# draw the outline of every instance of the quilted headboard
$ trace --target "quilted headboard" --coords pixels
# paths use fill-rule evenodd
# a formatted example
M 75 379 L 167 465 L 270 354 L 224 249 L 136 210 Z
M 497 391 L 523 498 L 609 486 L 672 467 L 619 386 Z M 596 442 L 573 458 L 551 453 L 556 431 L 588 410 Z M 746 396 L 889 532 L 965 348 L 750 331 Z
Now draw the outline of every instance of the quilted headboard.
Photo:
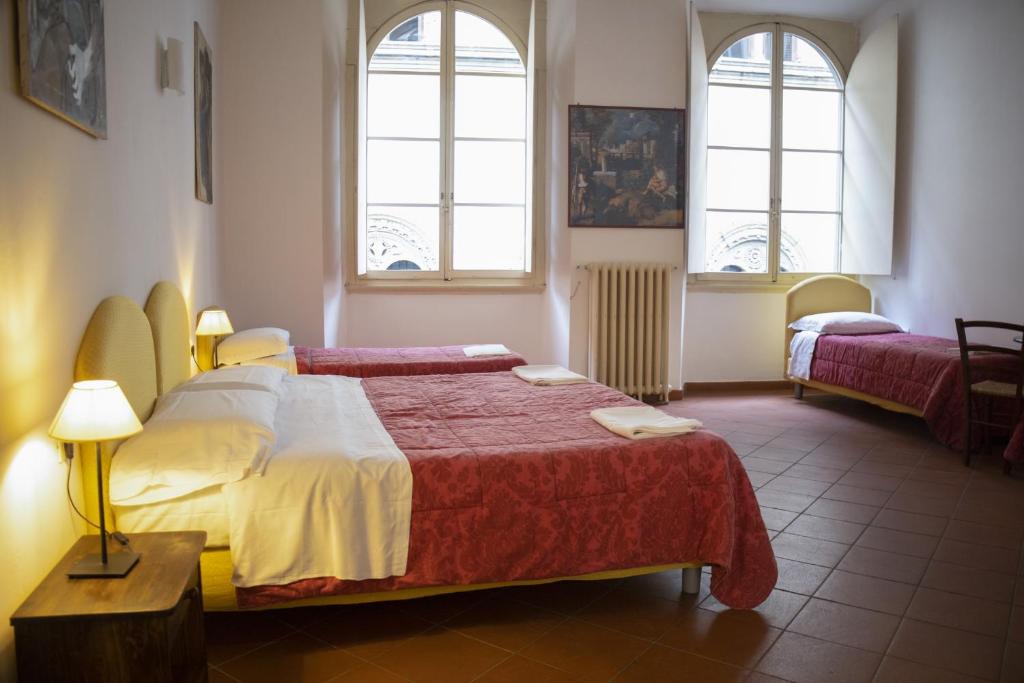
M 803 316 L 818 313 L 841 311 L 851 311 L 872 312 L 872 299 L 870 289 L 850 278 L 838 275 L 820 275 L 805 280 L 795 285 L 788 291 L 786 299 L 784 360 L 788 361 L 790 345 L 794 332 L 787 326 Z
M 189 351 L 190 339 L 190 321 L 185 300 L 177 286 L 171 282 L 161 281 L 153 287 L 146 302 L 144 310 L 151 326 L 156 362 L 157 388 L 159 395 L 164 394 L 191 377 L 191 360 Z
M 75 363 L 74 381 L 93 379 L 111 379 L 118 382 L 139 419 L 144 422 L 150 415 L 158 394 L 156 360 L 150 323 L 142 309 L 132 299 L 122 296 L 114 296 L 103 300 L 95 310 L 83 336 Z

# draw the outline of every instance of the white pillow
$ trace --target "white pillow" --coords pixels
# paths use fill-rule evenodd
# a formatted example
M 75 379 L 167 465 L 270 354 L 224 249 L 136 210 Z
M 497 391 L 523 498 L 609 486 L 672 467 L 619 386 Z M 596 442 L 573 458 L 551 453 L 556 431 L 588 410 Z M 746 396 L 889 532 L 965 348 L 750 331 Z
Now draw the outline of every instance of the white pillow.
M 237 389 L 265 390 L 276 394 L 287 371 L 279 367 L 266 367 L 262 365 L 250 365 L 250 361 L 243 364 L 219 368 L 201 373 L 175 388 L 174 392 L 187 391 Z
M 824 334 L 847 335 L 870 334 L 892 332 L 905 332 L 899 325 L 882 316 L 870 313 L 849 311 L 813 314 L 805 316 L 790 324 L 789 328 L 798 331 L 812 331 Z
M 120 446 L 112 460 L 110 476 L 110 501 L 118 505 L 137 505 L 174 499 L 196 491 L 240 480 L 252 473 L 261 473 L 275 439 L 274 422 L 278 401 L 277 394 L 266 391 L 239 390 L 171 392 L 160 397 L 143 431 Z
M 265 327 L 240 331 L 225 338 L 217 345 L 217 353 L 219 364 L 231 365 L 258 358 L 276 355 L 287 351 L 290 338 L 289 332 L 279 328 Z
M 294 351 L 294 347 L 290 346 L 286 352 L 271 356 L 244 361 L 238 366 L 233 367 L 258 366 L 265 366 L 273 368 L 283 369 L 288 375 L 297 375 L 297 360 Z

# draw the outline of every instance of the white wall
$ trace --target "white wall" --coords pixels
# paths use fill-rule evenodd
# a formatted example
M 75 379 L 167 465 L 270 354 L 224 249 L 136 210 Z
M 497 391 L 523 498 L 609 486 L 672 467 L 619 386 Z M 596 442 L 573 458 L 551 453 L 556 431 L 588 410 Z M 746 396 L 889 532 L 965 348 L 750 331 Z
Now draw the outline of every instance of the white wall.
M 215 209 L 194 199 L 192 60 L 193 20 L 199 21 L 213 52 L 215 103 L 224 77 L 219 67 L 219 17 L 211 0 L 107 0 L 105 5 L 108 141 L 97 141 L 19 96 L 14 1 L 0 1 L 0 181 L 0 384 L 0 555 L 4 563 L 0 602 L 0 680 L 14 680 L 13 638 L 7 618 L 84 529 L 73 516 L 64 496 L 66 467 L 45 432 L 73 378 L 73 364 L 82 332 L 97 303 L 106 296 L 122 293 L 142 303 L 153 283 L 164 278 L 181 285 L 192 311 L 217 299 Z M 184 41 L 187 70 L 186 95 L 164 94 L 157 83 L 157 43 L 167 36 Z M 223 169 L 214 165 L 215 199 L 222 187 Z M 215 106 L 215 145 L 222 135 L 220 112 Z M 81 493 L 75 465 L 73 492 Z M 214 149 L 215 164 L 222 158 L 219 146 Z
M 224 123 L 221 142 L 223 159 L 219 198 L 223 241 L 221 263 L 225 304 L 237 330 L 266 324 L 289 328 L 296 344 L 322 345 L 324 340 L 324 216 L 325 208 L 323 147 L 331 141 L 324 139 L 324 8 L 320 0 L 222 0 L 223 32 L 219 61 L 222 86 L 219 110 Z
M 568 202 L 568 159 L 565 152 L 568 148 L 568 107 L 574 100 L 575 45 L 577 0 L 552 0 L 547 3 L 547 42 L 546 46 L 547 70 L 547 190 L 546 224 L 548 228 L 547 285 L 544 296 L 544 318 L 546 322 L 548 348 L 551 352 L 550 361 L 568 367 L 570 342 L 569 325 L 572 296 L 576 275 L 573 266 L 570 238 L 566 222 Z
M 900 56 L 896 209 L 893 277 L 867 277 L 865 283 L 872 288 L 880 312 L 908 325 L 913 332 L 953 337 L 955 316 L 1024 322 L 1024 229 L 1020 197 L 1024 181 L 1024 85 L 1019 35 L 1024 27 L 1024 4 L 1017 0 L 985 0 L 968 4 L 957 0 L 901 0 L 886 3 L 865 21 L 862 32 L 866 37 L 874 26 L 897 12 L 900 16 Z
M 583 104 L 673 108 L 685 108 L 686 92 L 686 22 L 687 4 L 679 0 L 648 0 L 642 3 L 626 3 L 613 0 L 589 0 L 576 11 L 573 102 Z M 675 350 L 669 362 L 670 384 L 678 389 L 683 381 L 681 361 L 685 236 L 684 230 L 658 229 L 572 228 L 570 232 L 571 261 L 574 266 L 603 261 L 644 261 L 670 263 L 678 267 L 672 278 L 672 294 L 670 302 L 670 347 Z M 589 296 L 586 271 L 570 273 L 576 293 L 571 302 L 570 365 L 575 371 L 586 372 Z M 568 173 L 550 179 L 555 186 L 567 184 Z M 567 109 L 552 112 L 556 116 L 567 117 Z M 567 213 L 563 206 L 559 220 L 563 226 Z
M 736 293 L 700 291 L 687 291 L 684 336 L 684 377 L 686 382 L 766 381 L 781 380 L 783 366 L 785 294 L 773 291 Z

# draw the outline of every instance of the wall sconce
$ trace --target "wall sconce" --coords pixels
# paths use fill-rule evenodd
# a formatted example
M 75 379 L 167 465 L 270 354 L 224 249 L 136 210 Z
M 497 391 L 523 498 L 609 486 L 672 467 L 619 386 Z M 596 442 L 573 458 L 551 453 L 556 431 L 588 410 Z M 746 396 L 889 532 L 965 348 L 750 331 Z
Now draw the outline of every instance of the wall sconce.
M 163 89 L 176 91 L 180 95 L 184 95 L 184 73 L 183 42 L 177 39 L 167 38 L 165 47 L 161 50 L 161 85 Z

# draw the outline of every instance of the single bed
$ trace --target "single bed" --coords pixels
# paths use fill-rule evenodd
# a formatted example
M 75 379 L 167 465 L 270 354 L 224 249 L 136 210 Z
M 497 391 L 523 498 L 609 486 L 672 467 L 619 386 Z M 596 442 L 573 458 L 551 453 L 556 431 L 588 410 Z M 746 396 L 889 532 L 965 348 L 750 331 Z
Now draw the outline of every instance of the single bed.
M 337 375 L 365 378 L 373 377 L 471 373 L 505 371 L 528 363 L 522 356 L 514 352 L 507 355 L 468 357 L 465 352 L 465 346 L 411 347 L 388 348 L 384 347 L 345 347 L 325 348 L 294 346 L 298 374 Z
M 840 311 L 872 312 L 872 297 L 869 288 L 849 278 L 836 275 L 823 275 L 810 278 L 792 287 L 787 294 L 785 321 L 785 363 L 787 378 L 794 383 L 796 396 L 801 399 L 804 386 L 865 401 L 889 410 L 922 417 L 936 437 L 951 448 L 960 448 L 962 444 L 963 401 L 959 350 L 957 340 L 902 332 L 848 335 L 822 335 L 813 340 L 809 376 L 802 378 L 794 375 L 791 363 L 794 359 L 794 340 L 800 341 L 790 324 L 807 315 Z M 999 379 L 1013 366 L 997 355 L 975 357 L 972 369 L 978 380 Z M 1020 455 L 1011 445 L 1005 457 L 1016 460 Z
M 403 599 L 457 591 L 574 579 L 605 579 L 681 568 L 692 590 L 701 566 L 712 565 L 711 591 L 724 603 L 739 608 L 757 605 L 772 591 L 777 575 L 773 552 L 750 483 L 739 459 L 724 440 L 709 432 L 671 438 L 633 441 L 610 434 L 588 418 L 591 407 L 635 404 L 620 393 L 597 384 L 535 388 L 507 373 L 472 374 L 369 378 L 359 382 L 381 423 L 408 460 L 414 481 L 407 570 L 402 576 L 360 581 L 313 577 L 287 583 L 235 589 L 231 548 L 207 548 L 202 557 L 204 601 L 207 609 L 267 608 Z M 188 316 L 179 293 L 167 287 L 147 302 L 146 315 L 130 300 L 116 296 L 101 303 L 85 332 L 76 365 L 76 379 L 109 378 L 118 380 L 142 421 L 147 419 L 159 394 L 170 392 L 187 379 Z M 192 512 L 218 514 L 220 500 L 191 501 Z M 117 508 L 87 496 L 86 508 L 93 516 L 103 504 L 117 524 Z M 342 377 L 286 377 L 292 382 L 343 381 Z M 269 461 L 263 480 L 272 481 L 274 460 Z M 105 455 L 104 470 L 109 478 L 110 454 Z

